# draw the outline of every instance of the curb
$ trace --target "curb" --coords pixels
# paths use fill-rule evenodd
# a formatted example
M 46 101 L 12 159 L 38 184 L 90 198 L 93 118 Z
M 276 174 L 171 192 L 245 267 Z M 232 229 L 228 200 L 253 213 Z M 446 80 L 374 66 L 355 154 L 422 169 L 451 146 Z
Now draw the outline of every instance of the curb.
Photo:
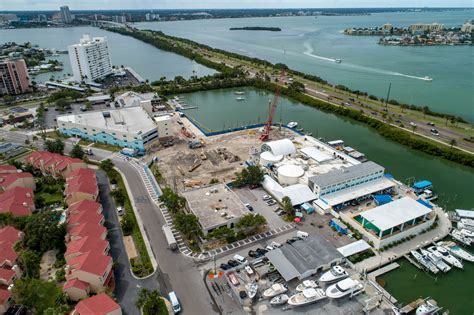
M 153 268 L 153 272 L 151 274 L 144 277 L 137 277 L 133 272 L 130 264 L 130 269 L 132 272 L 132 276 L 136 279 L 141 280 L 146 279 L 154 275 L 157 270 L 158 265 L 150 244 L 149 240 L 144 229 L 143 223 L 137 211 L 135 201 L 134 199 L 130 197 L 130 187 L 127 180 L 125 176 L 120 169 L 114 166 L 114 168 L 121 176 L 127 191 L 128 196 L 135 216 L 143 239 Z

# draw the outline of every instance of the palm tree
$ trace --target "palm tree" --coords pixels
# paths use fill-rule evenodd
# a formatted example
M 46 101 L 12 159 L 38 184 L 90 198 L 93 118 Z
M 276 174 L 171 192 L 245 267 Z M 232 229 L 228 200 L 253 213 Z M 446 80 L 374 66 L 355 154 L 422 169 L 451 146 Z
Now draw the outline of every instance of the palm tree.
M 451 139 L 449 143 L 451 148 L 452 149 L 455 145 L 456 147 L 457 141 L 455 139 Z
M 163 300 L 160 296 L 157 290 L 150 291 L 150 290 L 146 288 L 142 288 L 139 292 L 137 300 L 135 304 L 139 310 L 140 308 L 144 315 L 160 314 L 167 315 L 168 313 L 166 306 Z

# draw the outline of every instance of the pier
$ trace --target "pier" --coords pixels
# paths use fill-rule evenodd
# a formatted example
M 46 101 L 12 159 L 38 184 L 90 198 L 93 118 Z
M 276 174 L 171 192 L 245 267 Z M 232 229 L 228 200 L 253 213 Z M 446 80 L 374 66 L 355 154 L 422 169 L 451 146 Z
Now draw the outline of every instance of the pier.
M 400 265 L 396 262 L 394 262 L 390 264 L 376 270 L 368 274 L 368 277 L 374 281 L 375 281 L 376 278 L 384 274 L 396 269 L 400 267 Z
M 407 255 L 404 255 L 404 259 L 405 258 L 412 264 L 416 267 L 421 270 L 424 270 L 424 268 L 417 262 L 413 259 L 412 258 L 409 254 L 405 254 Z

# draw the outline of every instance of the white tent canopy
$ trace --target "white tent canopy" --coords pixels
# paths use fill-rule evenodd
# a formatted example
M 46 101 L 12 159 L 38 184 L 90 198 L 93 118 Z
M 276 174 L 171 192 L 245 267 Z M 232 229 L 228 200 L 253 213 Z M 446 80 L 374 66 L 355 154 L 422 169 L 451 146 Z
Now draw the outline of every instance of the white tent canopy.
M 268 175 L 265 175 L 263 183 L 263 187 L 271 194 L 280 201 L 286 196 L 290 198 L 292 202 L 293 206 L 299 205 L 308 202 L 315 200 L 317 197 L 309 188 L 308 186 L 301 184 L 296 184 L 285 187 L 283 187 Z
M 293 154 L 297 151 L 294 145 L 291 140 L 287 139 L 280 139 L 282 140 L 278 140 L 269 142 L 263 144 L 261 148 L 261 151 L 269 151 L 275 156 L 281 155 L 285 156 L 286 155 Z
M 362 252 L 370 248 L 370 245 L 364 240 L 359 240 L 357 241 L 349 244 L 338 248 L 337 249 L 343 256 L 347 258 L 348 257 L 355 254 Z

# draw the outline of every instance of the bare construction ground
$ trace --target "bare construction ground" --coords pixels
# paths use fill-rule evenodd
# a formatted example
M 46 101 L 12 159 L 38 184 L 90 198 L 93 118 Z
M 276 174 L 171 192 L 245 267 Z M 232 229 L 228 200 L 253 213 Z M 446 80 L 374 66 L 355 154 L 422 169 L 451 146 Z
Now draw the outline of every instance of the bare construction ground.
M 153 154 L 159 158 L 158 167 L 161 172 L 166 183 L 168 185 L 182 191 L 187 189 L 207 185 L 214 179 L 220 182 L 228 182 L 234 179 L 235 173 L 241 170 L 250 156 L 250 152 L 252 148 L 260 148 L 262 143 L 259 138 L 260 134 L 259 129 L 244 130 L 211 137 L 206 137 L 193 125 L 185 118 L 179 118 L 175 116 L 173 124 L 177 136 L 173 146 L 161 149 Z M 294 137 L 295 133 L 285 128 L 274 127 L 271 133 L 271 140 L 275 140 Z M 202 142 L 202 147 L 193 149 L 189 147 L 188 142 L 193 140 Z M 183 125 L 191 137 L 186 136 L 180 131 Z M 181 124 L 177 124 L 179 119 Z

